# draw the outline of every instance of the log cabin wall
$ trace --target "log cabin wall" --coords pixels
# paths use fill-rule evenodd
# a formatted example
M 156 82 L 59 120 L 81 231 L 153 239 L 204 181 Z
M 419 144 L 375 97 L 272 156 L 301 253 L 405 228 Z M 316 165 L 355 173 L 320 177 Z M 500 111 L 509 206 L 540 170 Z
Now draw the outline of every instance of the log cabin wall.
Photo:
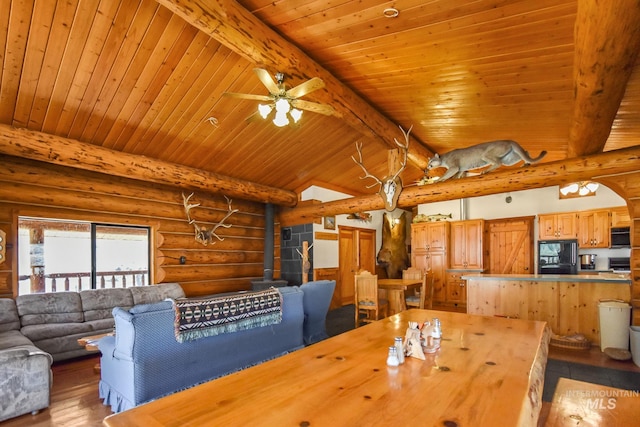
M 148 226 L 152 229 L 151 283 L 179 282 L 188 296 L 204 295 L 222 292 L 250 289 L 252 279 L 263 277 L 264 227 L 264 204 L 233 198 L 232 207 L 239 210 L 224 222 L 232 228 L 219 228 L 216 233 L 225 240 L 205 246 L 195 241 L 193 226 L 188 224 L 183 204 L 182 189 L 58 166 L 0 154 L 3 171 L 0 175 L 0 228 L 6 232 L 9 245 L 6 262 L 0 264 L 0 297 L 16 296 L 17 290 L 17 216 L 27 216 L 88 221 L 118 224 Z M 202 205 L 191 210 L 191 216 L 200 225 L 209 229 L 227 214 L 227 203 L 223 196 L 212 195 L 196 190 L 191 202 Z M 280 277 L 280 248 L 279 227 L 275 226 L 275 246 L 274 277 Z M 180 256 L 186 256 L 186 263 L 182 266 L 179 261 Z

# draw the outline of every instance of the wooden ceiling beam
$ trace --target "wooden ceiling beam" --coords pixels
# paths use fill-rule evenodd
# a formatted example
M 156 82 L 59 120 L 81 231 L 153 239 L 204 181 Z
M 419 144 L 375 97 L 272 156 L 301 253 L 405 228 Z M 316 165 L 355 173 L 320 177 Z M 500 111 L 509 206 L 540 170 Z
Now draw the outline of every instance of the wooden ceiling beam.
M 275 70 L 289 73 L 301 79 L 319 77 L 325 82 L 325 89 L 313 93 L 321 102 L 331 105 L 342 119 L 352 127 L 362 134 L 380 141 L 388 147 L 396 148 L 394 139 L 402 136 L 397 126 L 381 113 L 308 56 L 300 49 L 289 42 L 241 6 L 236 1 L 228 0 L 209 1 L 205 0 L 156 0 L 161 4 L 201 31 L 257 65 L 269 67 Z M 426 169 L 428 158 L 433 156 L 433 152 L 412 137 L 408 157 L 412 164 L 422 170 Z M 413 124 L 409 123 L 402 126 L 406 130 Z
M 609 135 L 640 49 L 640 2 L 636 0 L 602 1 L 592 0 L 579 0 L 578 4 L 575 31 L 574 80 L 574 107 L 568 145 L 568 157 L 592 154 L 602 152 Z
M 149 182 L 153 182 L 191 190 L 198 189 L 209 193 L 225 195 L 228 197 L 292 207 L 297 204 L 297 195 L 293 192 L 221 175 L 202 170 L 109 149 L 75 140 L 0 124 L 0 153 L 65 166 Z
M 627 148 L 588 156 L 576 157 L 558 161 L 517 168 L 508 168 L 483 175 L 457 179 L 451 179 L 441 183 L 404 188 L 399 198 L 397 207 L 405 209 L 409 209 L 420 204 L 473 197 L 546 187 L 584 180 L 598 181 L 598 177 L 602 177 L 640 171 L 640 146 Z M 384 203 L 381 197 L 376 193 L 371 195 L 338 200 L 317 205 L 281 210 L 279 217 L 282 227 L 311 222 L 317 217 L 384 209 Z

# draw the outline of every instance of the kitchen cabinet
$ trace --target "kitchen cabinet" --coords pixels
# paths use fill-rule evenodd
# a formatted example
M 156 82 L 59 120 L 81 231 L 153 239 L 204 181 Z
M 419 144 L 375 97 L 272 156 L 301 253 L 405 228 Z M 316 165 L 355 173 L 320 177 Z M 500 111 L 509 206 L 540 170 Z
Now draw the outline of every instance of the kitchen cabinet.
M 629 211 L 625 205 L 620 207 L 610 208 L 611 214 L 611 227 L 617 228 L 618 227 L 631 227 L 631 221 Z
M 448 272 L 446 279 L 446 302 L 457 307 L 466 307 L 467 299 L 466 280 L 462 279 L 462 272 Z
M 433 303 L 443 303 L 446 299 L 446 270 L 448 263 L 447 251 L 439 251 L 423 252 L 421 251 L 417 253 L 416 252 L 412 266 L 424 270 L 431 270 L 433 273 Z
M 431 270 L 433 273 L 433 299 L 434 303 L 440 303 L 446 300 L 445 280 L 446 282 L 445 272 L 448 266 L 448 246 L 450 231 L 450 223 L 445 221 L 433 222 L 416 223 L 412 224 L 411 236 L 412 260 L 412 266 L 418 268 L 425 270 Z
M 418 250 L 433 251 L 446 251 L 449 237 L 450 227 L 450 223 L 446 221 L 440 221 L 438 222 L 430 222 L 416 223 L 412 224 L 411 239 L 412 251 Z
M 452 222 L 451 227 L 451 260 L 450 269 L 456 269 L 483 270 L 483 242 L 484 220 L 466 220 Z
M 573 239 L 577 237 L 577 214 L 574 212 L 564 212 L 566 213 L 542 214 L 538 215 L 539 227 L 539 240 Z
M 578 236 L 579 248 L 608 248 L 610 245 L 610 209 L 600 210 L 582 211 L 578 213 Z

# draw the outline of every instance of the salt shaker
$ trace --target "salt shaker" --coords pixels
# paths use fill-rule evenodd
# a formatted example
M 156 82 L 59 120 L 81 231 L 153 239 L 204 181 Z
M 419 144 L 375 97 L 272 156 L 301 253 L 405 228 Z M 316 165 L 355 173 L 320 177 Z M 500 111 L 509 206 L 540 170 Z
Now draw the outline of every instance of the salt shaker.
M 401 337 L 395 337 L 394 341 L 397 353 L 399 364 L 403 364 L 405 360 L 404 350 L 403 345 L 403 338 Z
M 387 365 L 390 366 L 399 366 L 400 362 L 398 356 L 397 349 L 394 344 L 394 346 L 390 346 L 389 349 L 387 360 Z

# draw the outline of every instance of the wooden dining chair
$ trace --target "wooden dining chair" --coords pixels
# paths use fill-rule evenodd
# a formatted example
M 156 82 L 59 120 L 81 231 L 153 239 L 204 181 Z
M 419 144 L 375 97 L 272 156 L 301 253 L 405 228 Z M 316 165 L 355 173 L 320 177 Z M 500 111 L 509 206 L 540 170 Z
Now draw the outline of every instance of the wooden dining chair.
M 434 276 L 432 270 L 428 270 L 424 273 L 419 270 L 422 277 L 405 277 L 404 272 L 403 273 L 403 278 L 410 279 L 422 278 L 422 285 L 419 292 L 412 295 L 407 295 L 405 298 L 406 305 L 409 307 L 417 307 L 423 309 L 425 308 L 432 309 L 433 303 L 433 286 Z M 412 271 L 408 274 L 414 273 Z
M 381 314 L 387 318 L 389 304 L 387 300 L 379 298 L 378 281 L 378 276 L 374 275 L 367 271 L 360 271 L 355 276 L 355 327 L 357 328 L 361 322 L 369 323 L 378 320 Z M 365 317 L 361 318 L 362 313 Z
M 405 301 L 407 306 L 418 307 L 421 295 L 424 295 L 423 291 L 424 283 L 424 272 L 422 269 L 415 267 L 410 267 L 402 271 L 402 278 L 415 280 L 416 279 L 423 280 L 423 286 L 419 289 L 414 289 L 409 291 L 404 295 Z

